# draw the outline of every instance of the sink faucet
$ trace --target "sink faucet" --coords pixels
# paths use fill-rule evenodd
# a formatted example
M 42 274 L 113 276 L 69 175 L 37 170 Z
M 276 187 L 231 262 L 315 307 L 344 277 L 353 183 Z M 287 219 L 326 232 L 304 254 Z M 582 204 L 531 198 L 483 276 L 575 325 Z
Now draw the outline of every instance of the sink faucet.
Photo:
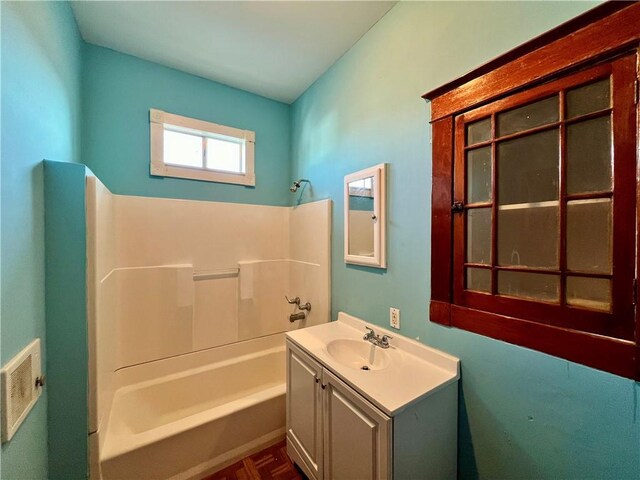
M 388 340 L 394 337 L 387 335 L 383 335 L 382 338 L 378 336 L 372 328 L 366 326 L 364 327 L 368 330 L 363 337 L 363 341 L 364 340 L 368 341 L 374 345 L 384 349 L 388 349 L 390 345 Z

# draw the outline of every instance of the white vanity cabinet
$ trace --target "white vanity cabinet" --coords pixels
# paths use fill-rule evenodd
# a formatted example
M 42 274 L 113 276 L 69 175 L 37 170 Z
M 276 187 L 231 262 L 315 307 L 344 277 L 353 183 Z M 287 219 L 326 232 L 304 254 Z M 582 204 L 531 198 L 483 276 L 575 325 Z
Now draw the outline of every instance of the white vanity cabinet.
M 370 479 L 381 480 L 390 478 L 389 463 L 391 444 L 391 419 L 291 342 L 287 342 L 287 442 L 289 454 L 310 478 L 321 479 Z
M 286 425 L 287 443 L 289 455 L 305 472 L 310 478 L 323 479 L 323 411 L 322 366 L 289 342 L 287 342 L 286 372 L 287 382 L 286 409 Z
M 324 394 L 323 398 L 324 470 L 326 479 L 370 479 L 381 480 L 391 478 L 390 465 L 392 439 L 391 419 L 336 377 L 325 369 L 323 375 Z
M 345 365 L 345 356 L 332 355 L 331 342 L 359 346 L 366 328 L 363 321 L 341 313 L 338 321 L 287 333 L 287 360 L 286 433 L 288 454 L 311 480 L 455 479 L 457 475 L 457 420 L 459 359 L 396 335 L 391 347 L 387 349 L 385 362 L 371 364 L 369 370 Z

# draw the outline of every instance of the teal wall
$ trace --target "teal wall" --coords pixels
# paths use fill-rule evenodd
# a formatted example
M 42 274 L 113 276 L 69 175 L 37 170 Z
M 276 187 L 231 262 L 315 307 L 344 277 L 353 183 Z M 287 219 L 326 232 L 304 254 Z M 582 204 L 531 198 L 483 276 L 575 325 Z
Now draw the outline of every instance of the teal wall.
M 328 197 L 334 198 L 332 281 L 332 315 L 343 310 L 382 326 L 388 325 L 389 306 L 401 308 L 401 333 L 461 357 L 462 369 L 459 458 L 461 478 L 587 478 L 640 479 L 640 386 L 635 382 L 525 349 L 456 329 L 448 329 L 428 322 L 430 282 L 430 153 L 429 106 L 420 98 L 423 93 L 456 77 L 595 5 L 582 3 L 464 2 L 400 2 L 294 104 L 292 111 L 292 145 L 293 177 L 309 178 L 312 185 L 302 195 L 303 202 Z M 388 267 L 386 271 L 343 264 L 343 175 L 383 162 L 388 162 Z
M 46 296 L 47 372 L 49 396 L 48 411 L 49 446 L 48 479 L 67 480 L 87 478 L 88 464 L 88 354 L 86 276 L 86 230 L 85 199 L 87 169 L 85 165 L 50 161 L 44 161 L 45 218 Z
M 592 6 L 575 2 L 557 3 L 407 2 L 398 4 L 295 103 L 293 107 L 103 48 L 82 44 L 68 3 L 2 3 L 1 242 L 1 355 L 3 364 L 35 337 L 47 338 L 46 367 L 50 382 L 45 393 L 11 442 L 1 447 L 1 479 L 86 477 L 86 344 L 84 210 L 84 166 L 47 162 L 43 169 L 42 159 L 76 162 L 83 160 L 114 193 L 277 205 L 332 197 L 336 203 L 333 224 L 333 315 L 342 310 L 386 326 L 390 305 L 402 309 L 402 333 L 459 356 L 463 366 L 460 418 L 460 470 L 462 478 L 638 478 L 640 471 L 640 387 L 637 383 L 552 357 L 459 330 L 443 328 L 428 322 L 430 157 L 428 110 L 420 95 Z M 256 131 L 256 188 L 185 180 L 152 178 L 149 174 L 148 108 L 154 108 Z M 343 175 L 382 162 L 389 163 L 388 269 L 382 271 L 343 264 Z M 308 177 L 313 184 L 293 195 L 288 192 L 291 179 Z
M 70 7 L 67 3 L 1 2 L 1 153 L 1 298 L 1 360 L 3 364 L 35 338 L 45 339 L 45 258 L 43 172 L 42 160 L 46 158 L 64 161 L 78 161 L 79 153 L 81 40 Z M 47 416 L 48 388 L 11 441 L 2 445 L 1 479 L 47 478 Z M 43 353 L 43 366 L 46 370 L 47 354 Z
M 274 205 L 287 205 L 291 202 L 290 183 L 290 109 L 288 105 L 111 50 L 87 44 L 84 48 L 83 99 L 83 160 L 113 193 L 120 194 Z M 149 120 L 148 113 L 150 108 L 249 130 L 256 131 L 255 160 L 256 188 L 233 185 L 172 178 L 151 177 L 149 171 Z

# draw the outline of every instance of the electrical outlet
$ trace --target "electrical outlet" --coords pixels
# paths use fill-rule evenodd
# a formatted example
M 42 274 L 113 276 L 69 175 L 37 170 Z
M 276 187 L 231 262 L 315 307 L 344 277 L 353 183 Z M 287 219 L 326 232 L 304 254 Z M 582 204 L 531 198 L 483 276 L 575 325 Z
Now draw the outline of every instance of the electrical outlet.
M 391 307 L 390 310 L 390 326 L 396 329 L 400 329 L 400 309 Z

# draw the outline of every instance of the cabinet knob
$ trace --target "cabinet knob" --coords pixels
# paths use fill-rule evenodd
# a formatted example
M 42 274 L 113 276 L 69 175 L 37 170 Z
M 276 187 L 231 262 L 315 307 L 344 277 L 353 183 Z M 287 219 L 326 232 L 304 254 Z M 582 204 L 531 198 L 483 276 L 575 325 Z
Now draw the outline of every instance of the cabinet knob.
M 317 377 L 315 377 L 315 383 L 318 383 L 319 382 L 319 378 Z
M 323 390 L 326 388 L 326 385 L 322 384 L 321 387 Z

